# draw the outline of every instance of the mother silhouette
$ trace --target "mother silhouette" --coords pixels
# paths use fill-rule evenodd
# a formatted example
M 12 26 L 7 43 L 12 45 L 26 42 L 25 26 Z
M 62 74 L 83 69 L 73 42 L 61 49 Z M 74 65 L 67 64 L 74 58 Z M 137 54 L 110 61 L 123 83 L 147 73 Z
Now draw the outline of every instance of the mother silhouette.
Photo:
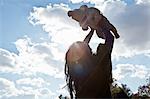
M 105 26 L 101 26 L 101 31 L 98 32 L 103 32 L 105 35 L 105 44 L 100 44 L 98 45 L 96 54 L 93 54 L 88 44 L 94 32 L 94 29 L 90 27 L 92 29 L 91 30 L 88 35 L 87 35 L 83 41 L 79 41 L 72 44 L 69 48 L 66 54 L 66 59 L 65 70 L 66 80 L 70 94 L 70 97 L 73 98 L 73 97 L 78 98 L 111 98 L 111 95 L 110 86 L 112 82 L 112 71 L 111 54 L 113 46 L 114 41 L 114 37 L 111 33 L 109 28 L 108 30 Z

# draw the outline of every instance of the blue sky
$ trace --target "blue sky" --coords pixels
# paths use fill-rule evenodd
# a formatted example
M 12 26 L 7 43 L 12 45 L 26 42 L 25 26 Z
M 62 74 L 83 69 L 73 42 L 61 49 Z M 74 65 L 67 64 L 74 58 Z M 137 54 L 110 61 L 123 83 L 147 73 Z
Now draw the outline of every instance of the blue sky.
M 84 31 L 80 28 L 78 23 L 67 16 L 67 11 L 71 9 L 77 8 L 83 4 L 86 4 L 90 6 L 94 6 L 101 10 L 106 17 L 115 25 L 118 31 L 122 38 L 115 40 L 115 43 L 112 55 L 113 69 L 113 76 L 121 83 L 127 84 L 129 88 L 131 88 L 134 93 L 136 91 L 138 86 L 146 83 L 146 79 L 150 74 L 150 67 L 149 63 L 150 59 L 150 36 L 149 31 L 150 21 L 149 16 L 150 2 L 147 0 L 80 0 L 15 0 L 1 0 L 0 3 L 0 99 L 48 99 L 48 97 L 56 98 L 60 94 L 67 95 L 66 89 L 61 89 L 65 84 L 63 69 L 64 67 L 64 59 L 65 53 L 70 45 L 74 42 L 78 40 L 82 40 L 87 35 L 88 31 Z M 94 49 L 98 46 L 96 45 L 101 42 L 95 35 L 90 42 L 90 46 Z

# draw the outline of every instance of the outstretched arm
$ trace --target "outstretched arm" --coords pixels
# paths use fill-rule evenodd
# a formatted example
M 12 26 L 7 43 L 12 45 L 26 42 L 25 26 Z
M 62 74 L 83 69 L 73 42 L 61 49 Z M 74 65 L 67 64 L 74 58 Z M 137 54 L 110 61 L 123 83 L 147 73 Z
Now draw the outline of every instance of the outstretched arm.
M 91 28 L 91 30 L 87 36 L 85 37 L 84 42 L 86 42 L 88 44 L 89 43 L 94 32 L 94 29 Z
M 110 31 L 105 30 L 105 37 L 106 35 L 105 43 L 110 53 L 112 52 L 114 41 L 114 37 L 110 32 Z

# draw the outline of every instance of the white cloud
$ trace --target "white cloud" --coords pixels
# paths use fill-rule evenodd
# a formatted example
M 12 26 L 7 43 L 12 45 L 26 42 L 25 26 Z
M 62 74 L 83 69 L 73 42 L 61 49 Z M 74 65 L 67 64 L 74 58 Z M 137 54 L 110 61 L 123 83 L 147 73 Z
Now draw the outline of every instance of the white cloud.
M 49 90 L 51 89 L 46 88 L 42 87 L 44 88 L 38 88 L 34 89 L 33 87 L 28 87 L 22 86 L 20 90 L 18 91 L 22 91 L 22 95 L 21 93 L 19 96 L 23 95 L 26 96 L 31 95 L 35 98 L 33 99 L 47 99 L 44 97 L 54 97 L 55 96 L 56 98 L 56 94 L 51 91 Z
M 22 92 L 20 92 L 18 91 L 15 86 L 14 82 L 8 80 L 4 78 L 0 78 L 0 98 L 2 99 L 2 97 L 7 97 L 16 96 Z
M 78 3 L 83 2 L 87 3 L 91 1 L 92 0 L 68 0 L 72 2 L 70 3 Z M 96 1 L 97 1 L 98 0 L 96 0 Z
M 61 94 L 64 96 L 69 96 L 68 88 L 65 82 L 60 84 L 59 83 L 59 88 L 56 92 L 60 95 Z
M 146 68 L 144 65 L 140 65 L 126 64 L 119 64 L 117 65 L 116 66 L 116 67 L 113 71 L 113 77 L 119 80 L 119 79 L 123 79 L 125 77 L 136 77 L 141 79 L 145 78 L 149 75 L 150 69 L 150 68 Z
M 18 79 L 16 80 L 16 84 L 17 88 L 13 84 L 10 84 L 10 86 L 14 86 L 13 88 L 17 91 L 16 95 L 11 95 L 11 94 L 15 94 L 10 92 L 9 91 L 8 95 L 1 97 L 3 98 L 7 96 L 7 98 L 9 94 L 13 97 L 20 97 L 23 95 L 28 96 L 32 95 L 32 97 L 40 97 L 40 99 L 44 99 L 46 97 L 55 97 L 59 96 L 53 93 L 57 91 L 53 91 L 52 93 L 51 88 L 49 88 L 51 82 L 52 82 L 57 80 L 58 82 L 64 80 L 64 76 L 65 78 L 63 71 L 64 65 L 64 61 L 60 59 L 54 57 L 55 53 L 52 53 L 56 46 L 55 44 L 48 42 L 43 41 L 45 42 L 38 43 L 32 42 L 32 41 L 28 36 L 21 38 L 16 41 L 15 44 L 18 51 L 18 54 L 10 53 L 9 51 L 2 49 L 0 51 L 1 52 L 0 57 L 5 58 L 1 64 L 6 63 L 7 63 L 5 66 L 1 65 L 0 68 L 0 73 L 8 75 L 15 74 L 17 78 L 17 76 L 23 77 L 21 78 L 23 79 Z M 42 95 L 40 92 L 40 89 L 47 87 L 49 94 Z M 52 80 L 45 81 L 43 78 L 37 76 L 39 75 L 46 76 L 47 78 Z M 59 86 L 57 86 L 56 90 L 60 89 L 59 88 Z M 59 53 L 60 52 L 57 52 L 57 56 Z M 6 92 L 7 92 L 7 90 L 3 90 Z M 5 87 L 4 85 L 1 86 Z M 42 93 L 44 92 L 42 91 L 41 91 Z M 12 91 L 14 90 L 9 90 Z
M 25 97 L 23 99 L 30 96 L 30 98 L 28 99 L 45 99 L 49 97 L 56 97 L 58 96 L 49 89 L 44 87 L 44 81 L 41 80 L 41 78 L 36 79 L 32 79 L 32 80 L 28 78 L 24 79 L 22 79 L 18 80 L 16 84 L 14 82 L 4 78 L 0 78 L 0 99 L 22 99 L 21 97 Z M 28 86 L 23 86 L 22 84 L 30 85 L 34 85 L 30 87 Z M 34 88 L 33 86 L 38 86 Z M 43 85 L 41 84 L 42 82 L 43 84 Z M 32 82 L 29 82 L 30 81 Z
M 39 78 L 32 78 L 34 79 L 28 78 L 23 78 L 18 80 L 15 82 L 19 85 L 27 85 L 33 87 L 40 88 L 44 86 L 45 85 L 49 85 L 49 83 L 45 81 L 43 80 L 45 79 Z
M 150 57 L 150 51 L 148 51 L 145 55 L 148 57 Z
M 61 47 L 59 50 L 58 48 L 55 52 L 55 54 L 57 54 L 57 50 L 60 51 L 63 49 L 63 51 L 66 51 L 71 44 L 76 41 L 83 40 L 85 36 L 86 36 L 88 32 L 84 33 L 79 26 L 79 24 L 78 23 L 67 16 L 67 11 L 71 9 L 67 6 L 63 4 L 57 5 L 59 4 L 55 4 L 53 5 L 49 4 L 46 8 L 41 8 L 34 7 L 33 11 L 30 14 L 29 18 L 28 18 L 30 22 L 31 23 L 36 25 L 41 24 L 44 30 L 44 31 L 48 32 L 50 37 L 51 37 L 51 41 L 58 45 L 57 46 Z
M 19 39 L 15 42 L 17 48 L 19 52 L 18 55 L 5 50 L 1 50 L 2 55 L 0 57 L 2 57 L 4 59 L 3 56 L 7 57 L 8 58 L 4 60 L 3 59 L 3 63 L 7 63 L 9 65 L 5 66 L 5 67 L 0 66 L 0 71 L 4 73 L 12 73 L 21 75 L 25 76 L 29 76 L 38 74 L 39 73 L 46 74 L 46 75 L 58 78 L 63 78 L 62 72 L 62 68 L 64 67 L 64 59 L 62 59 L 61 52 L 59 52 L 56 50 L 57 52 L 57 54 L 59 58 L 56 59 L 55 53 L 51 52 L 54 51 L 56 49 L 55 46 L 53 46 L 53 43 L 46 42 L 36 43 L 32 42 L 28 37 L 23 37 L 25 38 Z M 13 63 L 12 62 L 12 60 L 16 63 L 11 66 L 14 68 L 8 68 L 10 67 L 9 64 Z M 10 59 L 12 59 L 11 60 L 7 60 Z M 60 60 L 57 60 L 58 59 Z
M 35 97 L 35 99 L 49 99 L 50 97 L 54 99 L 56 96 L 57 98 L 57 95 L 49 90 L 48 88 L 43 88 L 39 89 L 39 95 L 38 93 Z
M 150 1 L 148 0 L 135 0 L 137 4 L 148 3 L 150 3 Z
M 80 3 L 81 2 L 87 3 L 90 2 L 90 3 L 94 3 L 94 4 L 102 3 L 109 0 L 68 0 L 71 1 L 72 3 Z M 109 1 L 110 1 L 110 0 Z
M 14 56 L 15 58 L 15 54 L 12 53 L 4 49 L 1 49 L 0 47 L 0 67 L 4 67 L 5 66 L 9 67 L 13 67 L 15 63 Z M 8 61 L 9 61 L 9 62 L 8 63 Z

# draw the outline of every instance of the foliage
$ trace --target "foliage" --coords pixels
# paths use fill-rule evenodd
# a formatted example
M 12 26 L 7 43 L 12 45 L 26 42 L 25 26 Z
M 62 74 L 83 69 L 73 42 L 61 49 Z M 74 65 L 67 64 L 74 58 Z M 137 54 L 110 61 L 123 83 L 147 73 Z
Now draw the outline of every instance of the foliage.
M 112 84 L 111 87 L 112 97 L 115 98 L 129 98 L 131 94 L 131 92 L 129 88 L 127 88 L 127 85 L 123 84 L 122 83 L 120 87 L 117 83 L 117 80 L 114 79 Z
M 114 83 L 113 81 L 111 89 L 112 93 L 112 97 L 115 98 L 127 98 L 126 96 L 127 94 L 128 98 L 138 99 L 146 99 L 150 98 L 150 83 L 149 83 L 145 85 L 143 85 L 138 87 L 138 92 L 136 93 L 132 93 L 132 91 L 128 88 L 126 84 L 121 84 L 121 85 L 120 87 L 117 83 L 116 84 L 117 80 L 114 80 Z
M 114 99 L 119 98 L 124 98 L 139 99 L 149 99 L 150 97 L 150 82 L 144 85 L 139 86 L 138 88 L 138 92 L 136 93 L 131 93 L 133 92 L 129 89 L 131 88 L 128 88 L 126 84 L 121 84 L 120 87 L 117 83 L 117 80 L 115 79 L 113 79 L 113 82 L 111 86 L 112 98 L 116 98 Z M 70 99 L 68 97 L 64 97 L 61 95 L 60 94 L 59 99 Z
M 138 88 L 138 92 L 132 96 L 135 97 L 146 98 L 150 97 L 150 84 L 146 84 L 148 85 L 139 86 Z

